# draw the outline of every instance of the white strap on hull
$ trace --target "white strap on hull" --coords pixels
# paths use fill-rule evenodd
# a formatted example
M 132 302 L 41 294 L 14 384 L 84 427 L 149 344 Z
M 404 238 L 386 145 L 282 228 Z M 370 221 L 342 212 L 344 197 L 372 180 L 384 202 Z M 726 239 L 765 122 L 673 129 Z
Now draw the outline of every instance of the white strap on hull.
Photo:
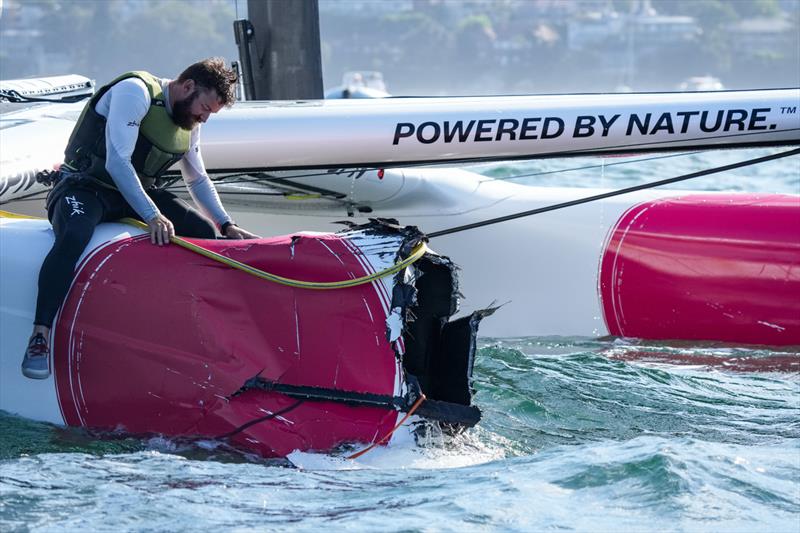
M 57 399 L 55 379 L 51 376 L 43 380 L 34 380 L 23 377 L 20 367 L 32 326 L 36 304 L 38 275 L 43 261 L 53 244 L 53 233 L 48 220 L 33 220 L 0 218 L 0 272 L 2 276 L 0 283 L 0 409 L 28 418 L 59 424 L 65 423 Z M 123 224 L 104 224 L 96 230 L 93 238 L 80 258 L 79 263 L 102 243 L 141 233 L 141 231 Z

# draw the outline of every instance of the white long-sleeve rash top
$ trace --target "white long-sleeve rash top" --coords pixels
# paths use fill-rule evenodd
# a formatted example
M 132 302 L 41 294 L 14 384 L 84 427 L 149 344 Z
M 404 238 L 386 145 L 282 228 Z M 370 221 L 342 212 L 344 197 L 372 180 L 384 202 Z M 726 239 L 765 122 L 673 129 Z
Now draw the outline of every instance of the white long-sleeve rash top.
M 149 92 L 143 81 L 135 77 L 123 80 L 115 84 L 100 99 L 95 108 L 98 113 L 106 118 L 106 168 L 123 197 L 144 221 L 149 222 L 159 214 L 158 208 L 145 192 L 132 164 L 131 159 L 139 133 L 139 127 L 151 104 Z M 200 124 L 196 124 L 191 133 L 189 150 L 179 162 L 182 175 L 191 196 L 201 211 L 219 226 L 231 220 L 221 203 L 217 192 L 205 169 L 199 145 Z M 169 79 L 160 79 L 166 103 L 166 110 L 171 116 L 172 110 L 169 101 L 168 89 Z

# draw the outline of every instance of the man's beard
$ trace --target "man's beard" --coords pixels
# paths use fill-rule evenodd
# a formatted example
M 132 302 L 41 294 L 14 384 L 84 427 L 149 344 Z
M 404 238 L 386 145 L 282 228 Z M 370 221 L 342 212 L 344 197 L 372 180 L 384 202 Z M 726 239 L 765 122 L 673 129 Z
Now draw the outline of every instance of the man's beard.
M 181 128 L 187 130 L 191 130 L 198 121 L 196 116 L 191 114 L 191 109 L 192 103 L 198 98 L 198 92 L 196 88 L 192 93 L 183 100 L 177 101 L 173 104 L 172 114 L 173 122 Z

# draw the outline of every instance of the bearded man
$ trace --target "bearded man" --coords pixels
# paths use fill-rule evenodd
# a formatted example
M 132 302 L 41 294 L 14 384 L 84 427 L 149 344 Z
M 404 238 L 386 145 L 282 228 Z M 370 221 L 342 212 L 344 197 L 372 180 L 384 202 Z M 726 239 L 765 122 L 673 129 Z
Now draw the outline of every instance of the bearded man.
M 97 224 L 126 217 L 138 218 L 148 225 L 151 242 L 159 246 L 168 244 L 176 234 L 195 238 L 215 238 L 217 227 L 223 236 L 234 239 L 255 238 L 253 234 L 236 226 L 223 207 L 213 184 L 206 172 L 199 146 L 200 126 L 213 114 L 234 103 L 237 77 L 220 58 L 210 58 L 191 65 L 176 80 L 160 79 L 146 72 L 128 72 L 100 88 L 87 104 L 74 128 L 65 151 L 65 161 L 58 173 L 56 184 L 47 199 L 48 216 L 55 234 L 55 241 L 40 270 L 37 305 L 33 330 L 22 364 L 22 373 L 29 378 L 44 379 L 49 376 L 49 338 L 53 320 L 69 289 L 75 265 L 91 238 Z M 184 182 L 201 213 L 164 188 L 163 174 L 175 163 L 179 163 Z

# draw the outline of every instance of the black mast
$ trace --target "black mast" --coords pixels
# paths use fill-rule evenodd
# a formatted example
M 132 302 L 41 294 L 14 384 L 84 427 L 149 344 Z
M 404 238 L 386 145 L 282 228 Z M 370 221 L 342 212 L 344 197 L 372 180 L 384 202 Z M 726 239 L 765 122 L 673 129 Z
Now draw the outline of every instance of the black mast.
M 239 51 L 245 98 L 249 100 L 276 100 L 321 99 L 323 95 L 318 0 L 248 0 L 248 18 L 234 21 L 234 31 Z

